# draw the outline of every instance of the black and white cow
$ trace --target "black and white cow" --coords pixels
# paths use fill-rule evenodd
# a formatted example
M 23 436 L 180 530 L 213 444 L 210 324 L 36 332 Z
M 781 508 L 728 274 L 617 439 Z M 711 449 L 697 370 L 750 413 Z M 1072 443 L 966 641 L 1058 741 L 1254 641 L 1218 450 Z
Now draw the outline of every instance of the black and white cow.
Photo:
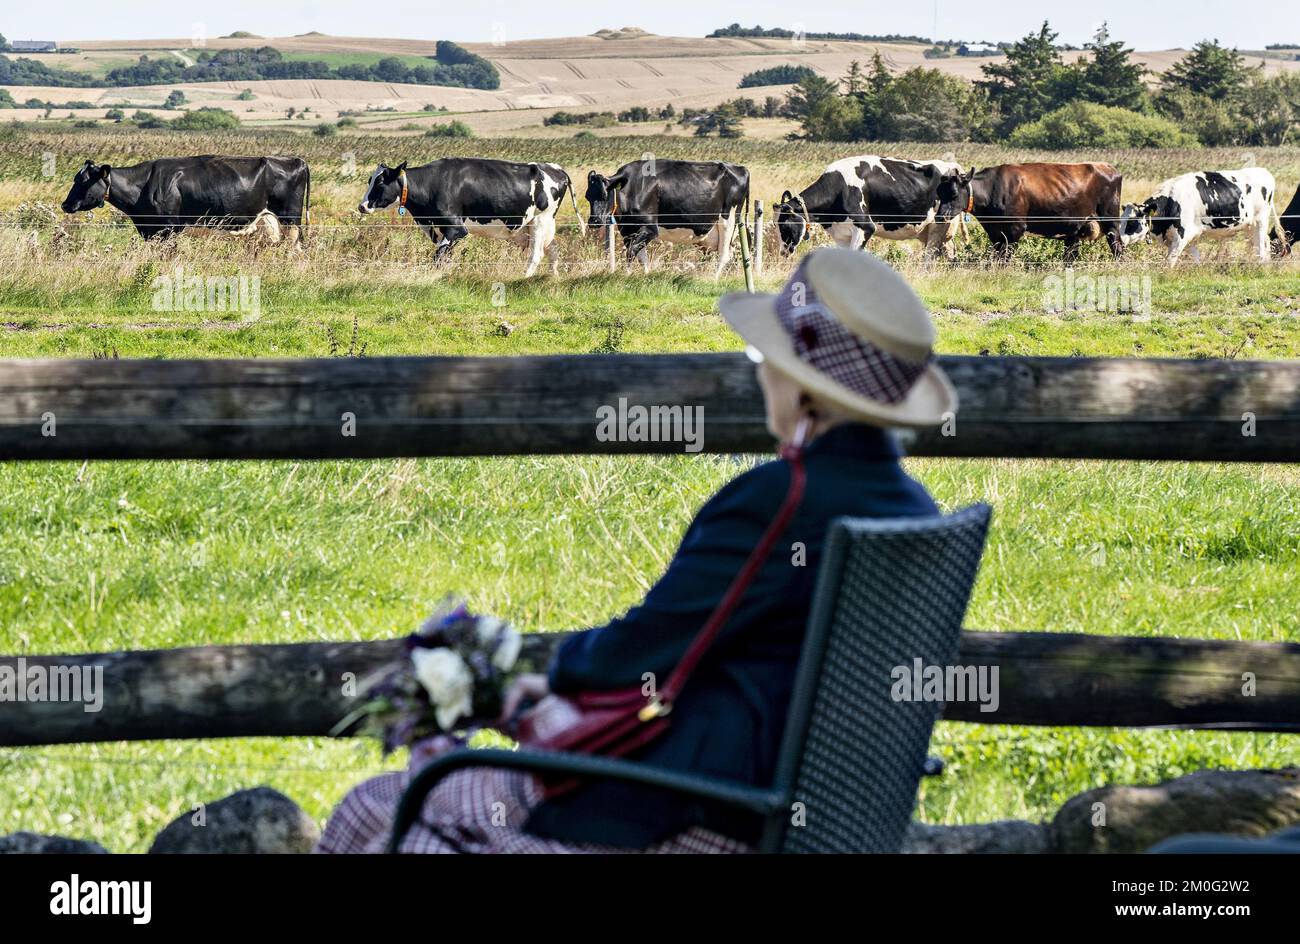
M 929 253 L 948 247 L 960 224 L 965 207 L 961 205 L 959 188 L 960 166 L 946 161 L 914 161 L 874 155 L 862 155 L 832 162 L 815 182 L 796 195 L 786 190 L 774 208 L 783 249 L 790 254 L 802 242 L 811 238 L 814 226 L 821 226 L 836 244 L 851 248 L 861 247 L 874 236 L 888 240 L 919 240 Z
M 1122 208 L 1120 239 L 1126 246 L 1153 236 L 1165 242 L 1167 263 L 1175 264 L 1185 250 L 1195 262 L 1201 260 L 1199 248 L 1193 244 L 1199 239 L 1225 239 L 1245 231 L 1249 231 L 1258 260 L 1265 261 L 1270 257 L 1270 235 L 1281 238 L 1275 226 L 1278 219 L 1274 204 L 1276 186 L 1273 175 L 1264 168 L 1253 167 L 1232 171 L 1205 171 L 1189 173 L 1165 181 L 1158 186 L 1153 195 L 1141 204 L 1127 204 Z
M 299 158 L 263 157 L 231 157 L 207 155 L 181 158 L 162 158 L 123 168 L 87 161 L 78 171 L 61 208 L 67 213 L 94 210 L 108 203 L 130 218 L 141 236 L 147 239 L 167 237 L 189 227 L 217 228 L 245 233 L 266 232 L 278 240 L 283 231 L 293 243 L 305 236 L 310 214 L 310 174 L 306 162 Z
M 525 277 L 532 277 L 545 254 L 550 260 L 553 275 L 558 267 L 555 242 L 557 213 L 567 192 L 576 215 L 578 210 L 569 176 L 559 165 L 551 163 L 523 163 L 492 159 L 448 157 L 409 170 L 406 161 L 394 168 L 382 164 L 373 172 L 358 211 L 366 215 L 397 203 L 400 214 L 409 214 L 436 245 L 435 261 L 441 262 L 451 254 L 457 241 L 470 234 L 505 240 L 529 250 Z M 579 226 L 586 229 L 579 213 Z
M 718 279 L 731 256 L 731 247 L 737 226 L 748 220 L 750 176 L 746 166 L 721 162 L 699 162 L 650 158 L 626 163 L 609 177 L 590 171 L 586 195 L 591 208 L 590 225 L 602 231 L 612 221 L 621 234 L 628 259 L 640 261 L 644 271 L 649 271 L 647 245 L 654 240 L 691 244 L 717 252 L 718 262 L 714 278 Z

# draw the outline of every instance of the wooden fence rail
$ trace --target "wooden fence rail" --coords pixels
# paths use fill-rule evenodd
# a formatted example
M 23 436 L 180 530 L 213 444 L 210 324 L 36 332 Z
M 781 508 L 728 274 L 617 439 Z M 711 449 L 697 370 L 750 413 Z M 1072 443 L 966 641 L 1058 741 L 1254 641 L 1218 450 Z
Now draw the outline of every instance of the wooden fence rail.
M 602 441 L 596 433 L 600 407 L 693 407 L 703 410 L 702 452 L 760 452 L 772 449 L 752 368 L 742 354 L 714 354 L 207 360 L 0 361 L 0 459 L 304 459 L 588 453 L 681 453 L 682 441 Z M 1252 461 L 1300 461 L 1300 362 L 1094 358 L 944 357 L 939 360 L 957 387 L 962 401 L 954 425 L 917 434 L 908 451 L 928 456 Z
M 703 410 L 701 452 L 760 452 L 772 449 L 751 364 L 740 354 L 149 361 L 0 361 L 0 459 L 306 459 L 489 455 L 683 452 L 684 442 L 601 438 L 598 410 L 663 407 Z M 1153 460 L 1300 461 L 1300 362 L 1091 358 L 944 357 L 939 360 L 959 390 L 961 405 L 953 425 L 915 435 L 908 448 L 912 455 Z M 0 656 L 0 683 L 34 667 L 103 667 L 103 706 L 92 713 L 81 701 L 5 700 L 0 706 L 0 745 L 197 737 L 324 735 L 355 705 L 342 691 L 345 672 L 359 678 L 397 652 L 398 642 L 388 641 L 230 646 L 58 656 Z M 1279 731 L 1300 729 L 1300 645 L 1054 634 L 965 632 L 961 664 L 999 667 L 1001 705 L 992 713 L 969 701 L 947 706 L 949 720 L 1046 725 L 1227 727 Z M 553 634 L 526 638 L 540 659 L 563 637 Z
M 1300 645 L 1045 633 L 966 632 L 962 635 L 958 664 L 999 668 L 999 704 L 995 712 L 983 712 L 975 702 L 953 702 L 944 709 L 947 720 L 983 723 L 1074 726 L 1177 726 L 1265 731 L 1300 730 Z M 101 710 L 88 712 L 80 701 L 8 701 L 0 706 L 0 746 L 171 738 L 326 735 L 357 703 L 343 693 L 346 677 L 359 678 L 401 653 L 401 641 L 216 646 L 61 656 L 0 657 L 0 676 L 34 668 L 103 667 Z M 526 652 L 543 662 L 565 634 L 526 635 Z

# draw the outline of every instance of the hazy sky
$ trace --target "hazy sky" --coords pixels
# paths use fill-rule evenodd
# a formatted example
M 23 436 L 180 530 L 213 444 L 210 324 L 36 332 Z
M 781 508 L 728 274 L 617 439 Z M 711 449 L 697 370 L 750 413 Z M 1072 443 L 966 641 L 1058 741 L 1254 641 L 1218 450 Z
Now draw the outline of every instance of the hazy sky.
M 749 0 L 724 4 L 682 0 L 624 3 L 564 0 L 466 3 L 336 0 L 221 0 L 217 2 L 139 2 L 135 0 L 55 0 L 51 3 L 8 3 L 0 16 L 0 32 L 10 39 L 52 39 L 57 40 L 189 37 L 199 24 L 208 37 L 243 29 L 264 36 L 285 36 L 314 30 L 334 35 L 491 41 L 495 35 L 507 40 L 588 34 L 604 27 L 637 26 L 662 35 L 700 36 L 734 21 L 795 29 L 883 34 L 896 33 L 970 40 L 1012 40 L 1036 28 L 1045 16 L 1061 34 L 1061 41 L 1081 45 L 1103 19 L 1109 22 L 1113 35 L 1144 51 L 1188 46 L 1202 38 L 1216 38 L 1228 45 L 1251 49 L 1278 42 L 1300 43 L 1300 17 L 1296 0 L 1282 0 L 1239 9 L 1213 0 L 1091 0 L 1087 2 L 928 0 L 853 3 L 842 0 Z

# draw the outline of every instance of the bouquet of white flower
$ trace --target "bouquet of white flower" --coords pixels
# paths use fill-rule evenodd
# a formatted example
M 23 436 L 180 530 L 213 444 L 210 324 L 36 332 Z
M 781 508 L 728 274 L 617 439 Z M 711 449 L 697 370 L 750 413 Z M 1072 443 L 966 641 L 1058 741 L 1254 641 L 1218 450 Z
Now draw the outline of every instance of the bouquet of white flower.
M 405 657 L 370 674 L 359 683 L 358 696 L 366 701 L 336 725 L 331 734 L 357 733 L 381 737 L 385 754 L 428 737 L 466 729 L 463 719 L 495 718 L 500 713 L 503 693 L 515 676 L 536 670 L 521 656 L 522 638 L 518 631 L 498 618 L 471 614 L 463 603 L 449 598 L 407 640 Z

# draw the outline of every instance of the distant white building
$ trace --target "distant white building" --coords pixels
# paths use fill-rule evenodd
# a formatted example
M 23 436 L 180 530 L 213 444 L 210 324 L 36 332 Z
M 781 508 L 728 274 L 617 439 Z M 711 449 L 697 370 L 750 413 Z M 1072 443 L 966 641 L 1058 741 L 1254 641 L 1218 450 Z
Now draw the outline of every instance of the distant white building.
M 11 52 L 32 52 L 36 53 L 45 52 L 57 52 L 57 43 L 53 41 L 15 40 L 10 43 Z
M 975 56 L 996 55 L 1001 52 L 997 47 L 989 44 L 977 43 L 961 44 L 957 50 L 957 54 L 963 56 Z

